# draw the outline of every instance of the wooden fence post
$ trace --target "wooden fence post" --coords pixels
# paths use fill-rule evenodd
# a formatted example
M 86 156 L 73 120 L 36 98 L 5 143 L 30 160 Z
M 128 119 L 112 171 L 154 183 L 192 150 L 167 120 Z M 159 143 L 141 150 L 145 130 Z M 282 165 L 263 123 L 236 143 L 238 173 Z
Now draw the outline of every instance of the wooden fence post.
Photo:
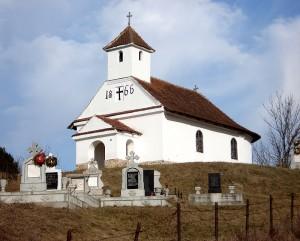
M 269 226 L 270 224 L 269 229 L 269 235 L 272 236 L 274 232 L 273 223 L 273 199 L 272 195 L 270 195 L 269 200 Z
M 246 237 L 246 241 L 248 240 L 249 226 L 249 199 L 247 199 L 246 202 L 246 211 L 245 218 L 246 216 L 245 229 Z
M 138 221 L 135 233 L 135 236 L 134 241 L 138 241 L 139 239 L 139 235 L 141 231 L 141 223 L 139 222 Z
M 218 204 L 219 203 L 215 202 L 215 241 L 218 241 Z
M 179 202 L 177 202 L 177 241 L 181 241 L 181 207 Z
M 72 232 L 70 228 L 67 232 L 67 241 L 71 241 L 72 239 Z
M 295 194 L 293 193 L 291 193 L 291 201 L 290 214 L 291 218 L 290 216 L 291 220 L 290 219 L 291 224 L 291 230 L 293 233 L 294 229 L 294 224 L 293 226 L 294 222 L 294 219 L 293 221 L 294 217 L 294 202 Z

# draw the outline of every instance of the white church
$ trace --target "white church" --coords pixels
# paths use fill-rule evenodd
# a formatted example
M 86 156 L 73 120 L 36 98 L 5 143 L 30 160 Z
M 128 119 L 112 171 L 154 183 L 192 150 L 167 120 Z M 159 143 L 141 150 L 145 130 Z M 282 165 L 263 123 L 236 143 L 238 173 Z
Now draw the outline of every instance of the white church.
M 72 137 L 76 144 L 76 168 L 84 168 L 91 159 L 96 160 L 101 168 L 111 160 L 123 160 L 133 150 L 140 158 L 138 162 L 211 162 L 218 161 L 227 162 L 252 163 L 252 143 L 258 140 L 260 136 L 235 122 L 205 97 L 196 91 L 181 87 L 160 79 L 151 76 L 151 55 L 155 52 L 130 25 L 130 24 L 113 40 L 103 48 L 107 53 L 108 60 L 107 71 L 107 78 L 90 102 L 77 119 L 68 126 L 76 132 Z

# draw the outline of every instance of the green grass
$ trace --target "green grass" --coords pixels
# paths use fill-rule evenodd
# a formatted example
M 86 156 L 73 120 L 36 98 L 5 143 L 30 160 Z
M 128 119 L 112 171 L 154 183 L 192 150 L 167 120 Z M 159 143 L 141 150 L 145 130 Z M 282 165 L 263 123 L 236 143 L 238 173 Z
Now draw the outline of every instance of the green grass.
M 250 200 L 250 230 L 264 233 L 268 232 L 268 198 L 271 193 L 274 198 L 274 224 L 282 229 L 289 225 L 289 207 L 290 203 L 289 196 L 291 192 L 297 193 L 295 213 L 300 215 L 300 171 L 278 168 L 239 164 L 211 163 L 188 163 L 179 164 L 144 166 L 144 169 L 155 169 L 161 172 L 161 185 L 168 184 L 172 191 L 175 187 L 183 193 L 182 206 L 182 240 L 213 240 L 214 222 L 214 216 L 213 207 L 209 206 L 193 207 L 188 204 L 187 199 L 189 193 L 194 193 L 194 186 L 201 186 L 203 191 L 207 191 L 207 172 L 222 172 L 222 186 L 223 192 L 227 192 L 228 185 L 232 183 L 236 184 L 239 190 L 243 192 L 245 197 Z M 176 240 L 176 207 L 117 208 L 81 209 L 72 210 L 48 208 L 31 205 L 8 205 L 0 204 L 0 240 L 66 240 L 67 229 L 73 229 L 73 240 L 133 240 L 135 228 L 138 221 L 142 224 L 141 240 L 165 241 Z M 235 233 L 244 229 L 245 217 L 245 209 L 244 206 L 220 207 L 220 234 L 226 241 Z M 120 193 L 121 181 L 121 168 L 104 169 L 102 179 L 105 185 L 112 189 L 112 194 L 117 197 Z M 129 233 L 129 235 L 121 236 Z

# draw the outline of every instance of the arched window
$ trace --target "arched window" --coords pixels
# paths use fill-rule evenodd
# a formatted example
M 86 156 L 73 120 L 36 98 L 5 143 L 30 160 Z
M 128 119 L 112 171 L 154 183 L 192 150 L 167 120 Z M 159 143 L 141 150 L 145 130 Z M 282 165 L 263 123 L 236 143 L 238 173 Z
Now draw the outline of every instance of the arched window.
M 203 153 L 203 135 L 201 131 L 199 129 L 196 133 L 196 151 L 199 152 Z
M 238 158 L 237 142 L 235 138 L 232 138 L 231 141 L 231 159 L 233 159 L 237 160 Z
M 139 51 L 139 61 L 143 60 L 142 59 L 142 51 Z
M 123 52 L 121 51 L 119 51 L 119 62 L 123 62 Z
M 127 139 L 126 146 L 126 156 L 128 156 L 132 150 L 133 152 L 134 150 L 134 145 L 133 141 L 129 139 L 128 141 Z

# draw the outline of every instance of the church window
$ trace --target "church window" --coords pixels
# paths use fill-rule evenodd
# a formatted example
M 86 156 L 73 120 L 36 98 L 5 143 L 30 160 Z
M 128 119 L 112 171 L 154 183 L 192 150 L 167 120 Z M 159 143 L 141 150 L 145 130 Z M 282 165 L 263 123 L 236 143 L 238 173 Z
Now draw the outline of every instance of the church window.
M 235 138 L 232 138 L 231 141 L 231 159 L 233 159 L 237 160 L 238 158 L 237 142 Z
M 123 52 L 121 51 L 119 51 L 119 62 L 123 62 Z
M 203 153 L 203 135 L 201 131 L 199 129 L 196 133 L 196 151 L 199 152 Z
M 139 51 L 139 61 L 143 60 L 142 59 L 142 51 Z
M 127 139 L 126 146 L 126 156 L 129 156 L 131 151 L 134 151 L 134 145 L 133 141 L 129 139 L 128 141 Z

